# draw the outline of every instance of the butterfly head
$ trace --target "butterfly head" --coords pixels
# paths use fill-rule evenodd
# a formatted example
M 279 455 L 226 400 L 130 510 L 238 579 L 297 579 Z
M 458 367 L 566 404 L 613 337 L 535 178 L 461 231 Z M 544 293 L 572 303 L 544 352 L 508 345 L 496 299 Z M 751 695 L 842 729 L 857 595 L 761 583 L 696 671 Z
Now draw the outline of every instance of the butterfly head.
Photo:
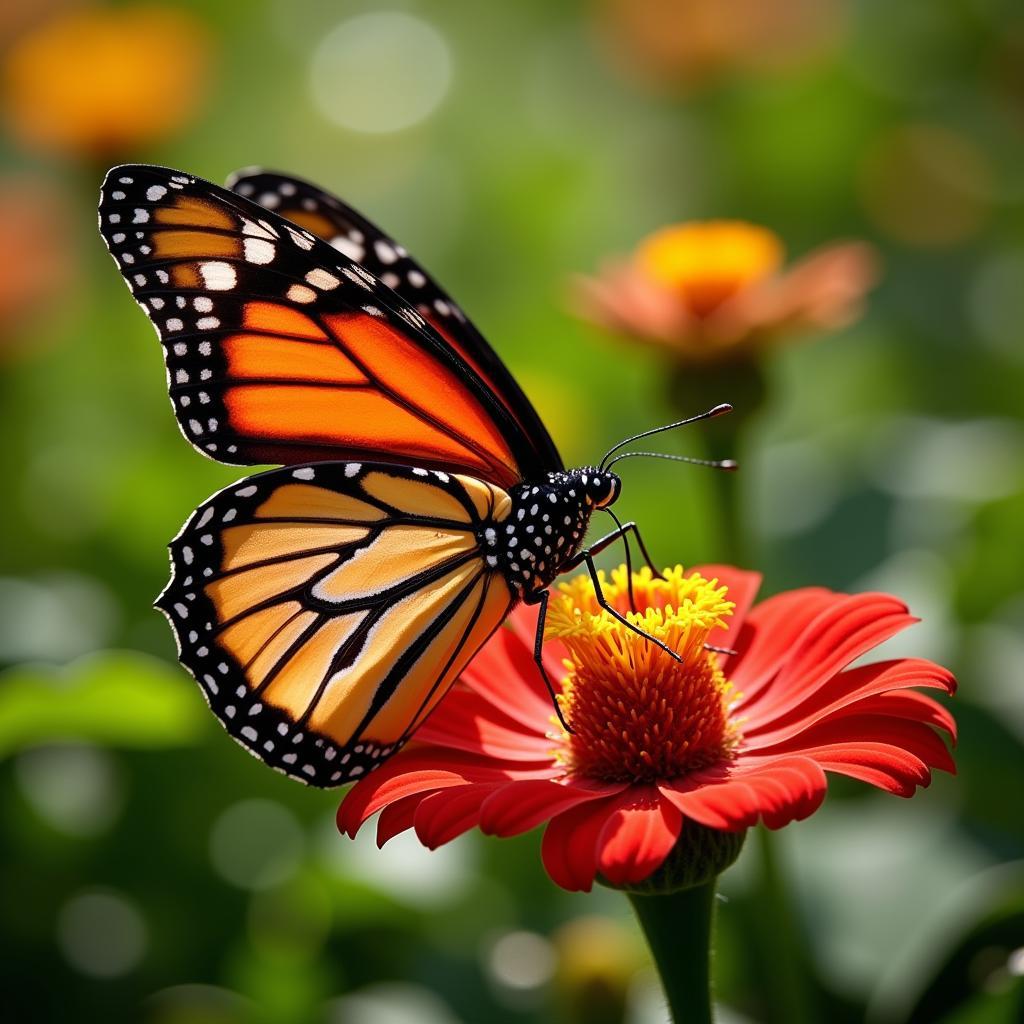
M 586 467 L 574 472 L 583 488 L 584 496 L 593 507 L 601 509 L 609 507 L 618 499 L 621 489 L 621 482 L 619 477 L 611 471 L 594 467 Z

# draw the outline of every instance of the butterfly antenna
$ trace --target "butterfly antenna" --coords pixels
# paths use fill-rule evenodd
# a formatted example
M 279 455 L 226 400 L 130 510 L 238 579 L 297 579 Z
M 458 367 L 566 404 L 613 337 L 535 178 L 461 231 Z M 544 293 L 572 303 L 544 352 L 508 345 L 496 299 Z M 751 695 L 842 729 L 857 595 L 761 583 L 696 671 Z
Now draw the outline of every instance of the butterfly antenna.
M 733 408 L 729 403 L 722 403 L 704 412 L 682 420 L 644 431 L 625 439 L 612 447 L 602 459 L 599 468 L 603 469 L 607 468 L 608 459 L 616 452 L 628 445 L 643 438 L 675 429 L 696 422 L 713 418 L 731 412 Z
M 601 510 L 611 516 L 617 527 L 624 544 L 625 552 L 625 559 L 627 575 L 627 584 L 630 607 L 633 612 L 637 611 L 636 603 L 633 588 L 633 574 L 631 552 L 627 533 L 624 531 L 622 523 L 614 512 L 610 508 L 606 507 Z
M 729 471 L 735 471 L 739 465 L 733 460 L 729 459 L 719 460 L 711 460 L 667 453 L 640 451 L 631 451 L 619 455 L 612 459 L 603 468 L 609 469 L 616 463 L 624 459 L 632 457 L 648 457 L 699 465 Z

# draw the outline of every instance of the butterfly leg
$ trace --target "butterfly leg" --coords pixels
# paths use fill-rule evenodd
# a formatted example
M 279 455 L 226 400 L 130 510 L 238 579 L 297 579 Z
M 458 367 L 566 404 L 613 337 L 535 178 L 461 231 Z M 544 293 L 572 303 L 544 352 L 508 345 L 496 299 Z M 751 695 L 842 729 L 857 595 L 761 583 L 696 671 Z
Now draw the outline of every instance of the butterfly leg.
M 540 607 L 534 642 L 533 658 L 551 698 L 555 713 L 561 725 L 566 732 L 571 734 L 573 731 L 563 715 L 557 693 L 544 666 L 542 652 L 549 597 L 548 590 L 543 590 L 534 598 L 526 601 L 526 603 L 538 603 Z
M 680 655 L 663 642 L 647 633 L 639 627 L 631 622 L 621 613 L 610 605 L 604 595 L 597 568 L 593 561 L 592 554 L 593 549 L 586 549 L 579 552 L 567 568 L 570 569 L 582 564 L 586 565 L 594 585 L 595 597 L 600 607 L 623 625 L 638 635 L 659 647 L 677 661 L 682 661 Z
M 627 533 L 633 534 L 647 565 L 656 576 L 661 578 L 662 574 L 655 566 L 637 525 L 634 521 L 629 521 L 610 533 L 600 538 L 587 550 L 591 554 L 598 554 L 621 536 L 625 543 Z M 738 652 L 734 649 L 706 644 L 703 649 L 716 653 L 734 655 Z M 629 581 L 631 607 L 636 607 L 632 592 L 632 571 L 628 563 L 629 549 L 627 543 L 627 569 Z M 584 561 L 584 552 L 580 552 L 566 568 L 566 572 L 576 567 Z M 614 609 L 608 609 L 614 614 Z
M 645 562 L 655 575 L 660 575 L 639 532 L 637 525 L 633 520 L 623 524 L 619 524 L 616 529 L 598 539 L 585 550 L 577 553 L 563 571 L 569 571 L 584 563 L 584 553 L 599 554 L 616 541 L 630 533 L 634 536 L 644 557 Z

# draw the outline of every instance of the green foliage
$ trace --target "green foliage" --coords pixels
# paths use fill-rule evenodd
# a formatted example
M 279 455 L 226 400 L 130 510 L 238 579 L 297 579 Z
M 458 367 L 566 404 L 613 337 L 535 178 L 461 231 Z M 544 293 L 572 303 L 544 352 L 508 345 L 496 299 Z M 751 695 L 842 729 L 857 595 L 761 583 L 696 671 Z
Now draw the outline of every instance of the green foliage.
M 9 669 L 0 676 L 0 758 L 35 745 L 71 741 L 84 741 L 125 749 L 147 749 L 195 743 L 211 724 L 194 692 L 184 684 L 183 673 L 152 657 L 132 651 L 110 651 L 87 656 L 61 669 L 27 665 Z

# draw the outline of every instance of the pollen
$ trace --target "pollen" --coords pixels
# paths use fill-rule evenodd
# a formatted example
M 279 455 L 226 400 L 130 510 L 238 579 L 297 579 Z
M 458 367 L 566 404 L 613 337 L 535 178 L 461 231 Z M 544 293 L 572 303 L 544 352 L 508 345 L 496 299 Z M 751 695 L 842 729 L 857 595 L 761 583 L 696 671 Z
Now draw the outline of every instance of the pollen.
M 659 579 L 648 568 L 633 574 L 634 611 L 631 607 L 626 571 L 622 566 L 600 582 L 607 602 L 647 636 L 634 633 L 598 604 L 593 582 L 583 575 L 561 585 L 559 593 L 551 598 L 545 638 L 561 640 L 568 650 L 567 671 L 559 698 L 562 714 L 573 732 L 563 733 L 557 757 L 574 775 L 607 781 L 642 782 L 679 778 L 694 770 L 731 759 L 739 741 L 738 727 L 730 720 L 730 708 L 735 696 L 713 653 L 704 647 L 713 628 L 725 625 L 734 605 L 726 599 L 726 588 L 695 573 L 686 575 L 681 567 L 669 570 Z M 680 656 L 678 661 L 647 637 L 657 639 Z
M 635 257 L 638 267 L 654 281 L 682 295 L 693 314 L 698 317 L 707 316 L 725 301 L 744 288 L 778 271 L 784 260 L 784 248 L 778 236 L 766 228 L 740 221 L 721 220 L 678 224 L 663 228 L 649 236 L 639 245 Z

